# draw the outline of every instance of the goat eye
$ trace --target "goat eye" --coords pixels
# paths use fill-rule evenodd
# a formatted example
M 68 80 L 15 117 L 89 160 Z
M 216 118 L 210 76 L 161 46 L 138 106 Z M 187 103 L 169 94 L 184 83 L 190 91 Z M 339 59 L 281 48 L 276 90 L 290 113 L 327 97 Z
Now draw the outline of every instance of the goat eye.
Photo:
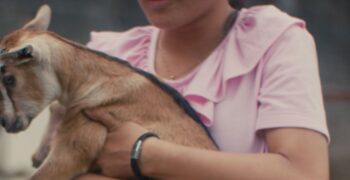
M 18 57 L 21 58 L 27 58 L 31 57 L 31 55 L 30 50 L 29 50 L 26 48 L 23 49 L 18 52 Z
M 2 80 L 3 84 L 6 86 L 11 86 L 15 84 L 15 80 L 16 81 L 14 76 L 10 75 L 6 76 L 4 76 Z

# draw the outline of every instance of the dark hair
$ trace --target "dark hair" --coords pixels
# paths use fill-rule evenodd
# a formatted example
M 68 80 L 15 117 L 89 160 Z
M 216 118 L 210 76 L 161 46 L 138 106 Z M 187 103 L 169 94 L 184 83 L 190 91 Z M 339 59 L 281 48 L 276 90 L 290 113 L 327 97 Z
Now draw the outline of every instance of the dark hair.
M 236 9 L 240 9 L 244 7 L 244 0 L 229 0 L 230 5 Z

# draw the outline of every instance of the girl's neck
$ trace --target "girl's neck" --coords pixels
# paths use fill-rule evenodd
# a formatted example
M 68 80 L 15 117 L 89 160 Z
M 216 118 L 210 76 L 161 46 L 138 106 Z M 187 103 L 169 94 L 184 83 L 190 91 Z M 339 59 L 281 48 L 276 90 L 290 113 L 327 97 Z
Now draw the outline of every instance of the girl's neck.
M 224 28 L 228 15 L 234 10 L 230 7 L 224 7 L 222 8 L 217 8 L 211 12 L 205 14 L 188 24 L 177 28 L 161 30 L 159 40 L 158 48 L 166 51 L 171 53 L 172 52 L 187 54 L 189 55 L 196 51 L 196 54 L 201 54 L 205 53 L 210 52 L 216 47 L 225 36 Z
M 157 48 L 155 62 L 155 70 L 159 76 L 168 79 L 177 79 L 189 73 L 209 56 L 212 52 L 221 42 L 226 34 L 225 26 L 228 18 L 233 9 L 229 6 L 224 6 L 220 8 L 213 8 L 213 11 L 206 14 L 186 25 L 172 29 L 164 29 L 160 31 Z

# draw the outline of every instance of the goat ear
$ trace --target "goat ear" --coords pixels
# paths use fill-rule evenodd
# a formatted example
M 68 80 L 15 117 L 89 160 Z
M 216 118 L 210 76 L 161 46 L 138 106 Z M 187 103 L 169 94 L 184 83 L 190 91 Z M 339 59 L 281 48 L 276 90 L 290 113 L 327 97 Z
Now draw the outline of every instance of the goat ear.
M 1 54 L 0 56 L 1 64 L 8 65 L 17 65 L 22 64 L 28 62 L 32 59 L 33 59 L 33 47 L 30 45 L 28 45 L 20 49 L 10 52 Z
M 44 4 L 46 5 L 42 5 L 38 11 L 34 19 L 29 22 L 25 25 L 24 25 L 23 29 L 28 29 L 43 30 L 47 30 L 49 26 L 51 19 L 51 9 L 48 5 Z

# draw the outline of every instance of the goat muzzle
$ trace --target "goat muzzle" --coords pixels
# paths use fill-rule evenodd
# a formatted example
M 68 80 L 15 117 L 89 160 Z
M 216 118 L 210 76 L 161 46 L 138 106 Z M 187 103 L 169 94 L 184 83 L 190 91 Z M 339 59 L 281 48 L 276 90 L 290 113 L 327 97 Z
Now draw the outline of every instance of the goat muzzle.
M 0 124 L 5 128 L 8 133 L 16 133 L 23 130 L 24 128 L 24 124 L 21 119 L 20 117 L 17 117 L 13 120 L 10 119 L 5 117 L 0 117 Z

